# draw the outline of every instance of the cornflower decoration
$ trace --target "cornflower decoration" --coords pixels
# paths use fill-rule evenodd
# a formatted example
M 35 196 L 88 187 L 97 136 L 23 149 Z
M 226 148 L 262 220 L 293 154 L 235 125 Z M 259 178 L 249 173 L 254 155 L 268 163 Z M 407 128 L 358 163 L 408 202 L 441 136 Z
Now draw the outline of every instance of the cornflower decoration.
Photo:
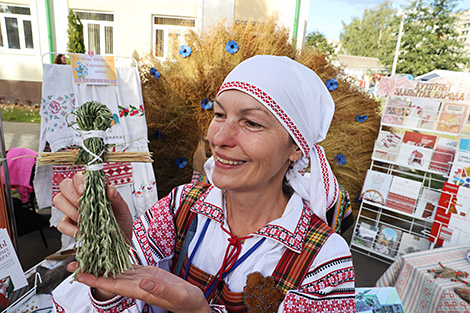
M 328 79 L 325 84 L 329 91 L 333 91 L 338 88 L 338 83 L 336 79 L 332 78 L 330 79 Z
M 106 147 L 104 143 L 105 131 L 110 127 L 112 119 L 112 112 L 104 105 L 93 100 L 85 103 L 76 110 L 76 123 L 82 133 L 83 143 L 78 153 L 76 163 L 86 164 L 84 191 L 78 205 L 79 220 L 75 246 L 78 265 L 75 276 L 80 272 L 84 272 L 99 276 L 107 277 L 111 274 L 114 275 L 132 267 L 131 262 L 134 258 L 131 253 L 131 248 L 114 216 L 111 204 L 106 194 L 107 185 L 103 165 L 104 154 Z

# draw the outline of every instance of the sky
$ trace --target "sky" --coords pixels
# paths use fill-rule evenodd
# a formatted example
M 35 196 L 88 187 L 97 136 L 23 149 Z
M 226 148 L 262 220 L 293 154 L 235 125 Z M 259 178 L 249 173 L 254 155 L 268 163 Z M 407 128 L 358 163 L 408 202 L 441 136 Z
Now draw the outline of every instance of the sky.
M 354 17 L 362 18 L 363 11 L 367 8 L 376 6 L 384 2 L 382 0 L 310 0 L 310 10 L 309 19 L 307 23 L 307 34 L 310 32 L 315 30 L 320 32 L 325 35 L 327 39 L 339 39 L 339 35 L 342 28 L 342 22 L 349 24 Z M 460 0 L 456 9 L 470 9 L 470 0 Z M 394 7 L 400 11 L 401 7 L 408 4 L 408 0 L 394 0 Z

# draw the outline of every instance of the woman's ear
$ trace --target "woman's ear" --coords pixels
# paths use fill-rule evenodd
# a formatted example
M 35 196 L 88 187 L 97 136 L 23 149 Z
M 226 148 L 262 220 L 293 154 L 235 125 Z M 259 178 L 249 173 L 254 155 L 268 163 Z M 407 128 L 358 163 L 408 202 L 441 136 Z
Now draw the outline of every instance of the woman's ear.
M 300 148 L 296 145 L 294 145 L 290 156 L 289 157 L 289 161 L 295 162 L 301 158 L 302 156 L 302 152 Z

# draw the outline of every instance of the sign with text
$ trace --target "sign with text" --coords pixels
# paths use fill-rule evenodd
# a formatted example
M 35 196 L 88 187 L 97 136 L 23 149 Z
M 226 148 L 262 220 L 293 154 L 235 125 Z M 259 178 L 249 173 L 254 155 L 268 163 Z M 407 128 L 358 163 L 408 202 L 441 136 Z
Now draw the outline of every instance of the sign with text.
M 14 249 L 7 231 L 5 228 L 0 228 L 0 311 L 10 305 L 15 299 L 15 291 L 27 285 L 27 281 L 26 279 L 20 263 Z
M 70 58 L 72 67 L 74 83 L 85 84 L 112 85 L 117 85 L 117 78 L 114 60 L 114 56 L 105 56 L 81 54 L 70 54 Z
M 382 78 L 380 84 L 378 93 L 380 96 L 384 96 L 421 99 L 426 99 L 440 101 L 450 101 L 460 103 L 466 103 L 470 102 L 470 94 L 469 90 L 470 85 L 466 80 L 447 77 L 441 77 L 426 81 L 421 81 L 411 80 L 405 75 L 394 75 L 396 76 Z

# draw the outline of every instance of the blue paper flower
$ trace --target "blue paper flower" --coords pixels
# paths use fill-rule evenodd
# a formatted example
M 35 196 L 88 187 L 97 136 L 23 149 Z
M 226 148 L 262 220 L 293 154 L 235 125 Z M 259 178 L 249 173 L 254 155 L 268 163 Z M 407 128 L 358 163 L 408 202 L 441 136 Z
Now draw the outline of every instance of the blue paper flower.
M 367 120 L 368 116 L 367 118 L 367 115 L 363 115 L 357 114 L 355 118 L 355 121 L 359 122 L 360 123 L 361 123 Z
M 338 153 L 334 158 L 334 160 L 337 164 L 341 166 L 345 164 L 346 163 L 346 159 L 345 155 Z
M 159 71 L 153 67 L 150 70 L 150 74 L 156 78 L 157 79 L 159 79 L 161 75 Z
M 162 137 L 162 136 L 161 132 L 157 129 L 156 129 L 151 136 L 153 137 L 151 138 L 161 139 Z
M 177 158 L 175 163 L 178 168 L 184 168 L 187 164 L 188 163 L 186 158 L 182 157 L 178 157 L 180 158 Z
M 187 45 L 182 45 L 179 50 L 179 54 L 183 57 L 185 58 L 191 55 L 192 49 Z
M 226 51 L 232 54 L 236 53 L 239 49 L 239 47 L 235 40 L 230 40 L 226 43 L 225 47 Z
M 213 101 L 211 101 L 211 98 L 205 98 L 205 99 L 201 101 L 201 104 L 200 102 L 202 108 L 206 110 L 208 110 L 212 108 L 213 106 Z
M 326 85 L 329 90 L 332 91 L 338 88 L 338 82 L 333 78 L 326 80 Z

